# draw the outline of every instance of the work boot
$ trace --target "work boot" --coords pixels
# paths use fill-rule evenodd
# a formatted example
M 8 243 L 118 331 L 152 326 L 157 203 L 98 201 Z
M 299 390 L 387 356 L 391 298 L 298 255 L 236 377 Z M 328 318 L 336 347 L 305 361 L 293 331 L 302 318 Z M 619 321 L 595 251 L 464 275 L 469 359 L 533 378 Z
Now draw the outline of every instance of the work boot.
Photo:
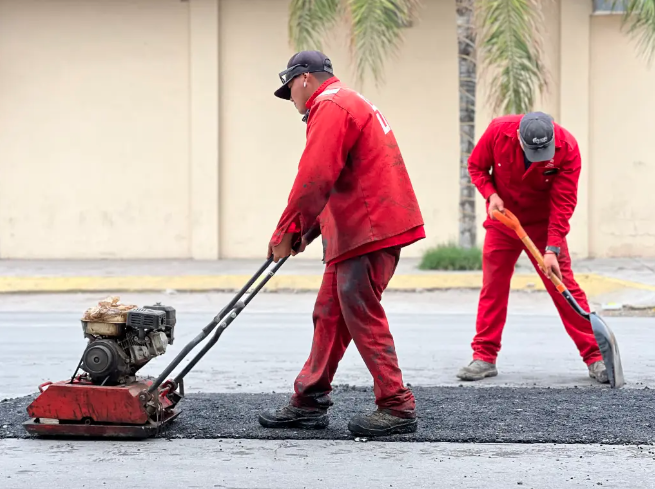
M 588 368 L 590 377 L 597 380 L 600 383 L 609 383 L 609 379 L 608 374 L 603 360 L 592 363 Z
M 313 429 L 323 429 L 328 426 L 329 420 L 326 409 L 317 409 L 301 408 L 290 405 L 287 405 L 279 409 L 262 413 L 259 416 L 259 422 L 263 427 L 272 428 L 290 428 Z
M 417 428 L 417 421 L 416 417 L 408 418 L 403 418 L 390 414 L 388 411 L 379 409 L 371 414 L 363 415 L 358 415 L 352 418 L 348 426 L 349 431 L 356 436 L 365 436 L 369 437 L 380 436 L 386 436 L 396 434 L 414 433 Z
M 480 380 L 486 377 L 492 377 L 498 374 L 495 364 L 479 360 L 473 360 L 468 366 L 464 367 L 458 372 L 457 377 L 463 380 L 470 381 L 475 381 Z

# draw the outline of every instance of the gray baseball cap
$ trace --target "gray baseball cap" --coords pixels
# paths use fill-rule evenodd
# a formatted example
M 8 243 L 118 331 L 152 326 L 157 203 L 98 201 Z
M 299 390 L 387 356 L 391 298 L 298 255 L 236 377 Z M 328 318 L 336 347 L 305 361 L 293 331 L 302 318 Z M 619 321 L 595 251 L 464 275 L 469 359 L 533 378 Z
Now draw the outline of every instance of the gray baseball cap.
M 538 162 L 552 160 L 555 154 L 554 126 L 552 117 L 542 112 L 532 112 L 524 115 L 520 121 L 519 134 L 523 144 L 525 154 L 528 160 L 532 162 Z

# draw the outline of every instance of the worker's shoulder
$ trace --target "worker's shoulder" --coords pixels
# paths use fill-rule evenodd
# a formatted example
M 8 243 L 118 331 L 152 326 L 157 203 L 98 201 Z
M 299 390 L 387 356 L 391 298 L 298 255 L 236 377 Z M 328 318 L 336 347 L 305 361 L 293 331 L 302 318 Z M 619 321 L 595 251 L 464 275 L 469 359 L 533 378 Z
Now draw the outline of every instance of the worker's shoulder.
M 578 143 L 576 139 L 571 132 L 556 122 L 554 122 L 555 136 L 557 140 L 559 140 L 561 146 L 565 148 L 570 151 L 578 149 Z
M 489 129 L 506 130 L 511 130 L 515 132 L 516 128 L 518 128 L 522 115 L 506 115 L 493 118 L 489 124 Z
M 489 123 L 481 139 L 483 140 L 496 142 L 504 137 L 514 137 L 519 126 L 521 116 L 513 115 L 503 115 L 505 116 L 494 117 Z
M 344 87 L 338 82 L 330 84 L 316 96 L 314 100 L 313 104 L 318 104 L 324 102 L 330 101 L 334 101 L 337 95 L 342 91 Z
M 328 85 L 324 91 L 317 95 L 314 104 L 320 104 L 330 102 L 341 108 L 355 118 L 364 111 L 369 112 L 372 105 L 365 97 L 358 92 L 346 86 L 339 81 Z
M 319 110 L 319 108 L 332 107 L 337 107 L 342 110 L 344 114 L 349 113 L 348 106 L 349 105 L 347 97 L 344 99 L 344 88 L 338 81 L 329 85 L 315 97 L 311 104 L 313 112 L 323 112 Z

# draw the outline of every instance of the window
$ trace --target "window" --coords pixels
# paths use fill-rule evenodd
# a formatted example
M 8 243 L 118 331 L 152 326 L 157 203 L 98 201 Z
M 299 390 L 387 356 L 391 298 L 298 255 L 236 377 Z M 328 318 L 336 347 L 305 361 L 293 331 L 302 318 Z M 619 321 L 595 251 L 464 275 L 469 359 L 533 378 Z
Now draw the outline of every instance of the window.
M 593 14 L 598 15 L 602 15 L 623 14 L 625 11 L 625 7 L 627 3 L 627 0 L 593 0 Z

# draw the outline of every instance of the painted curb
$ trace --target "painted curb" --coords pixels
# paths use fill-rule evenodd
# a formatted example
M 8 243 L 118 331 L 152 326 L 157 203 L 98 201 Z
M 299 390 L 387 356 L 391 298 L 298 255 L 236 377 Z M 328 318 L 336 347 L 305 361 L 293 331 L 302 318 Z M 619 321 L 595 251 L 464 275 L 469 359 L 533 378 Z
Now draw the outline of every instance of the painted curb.
M 48 293 L 103 292 L 113 293 L 126 292 L 154 292 L 168 290 L 186 292 L 237 291 L 252 277 L 244 275 L 179 275 L 177 276 L 125 276 L 115 277 L 97 276 L 81 277 L 77 276 L 7 277 L 0 277 L 0 293 Z M 428 273 L 397 275 L 393 277 L 387 290 L 394 291 L 420 291 L 461 289 L 480 290 L 482 282 L 482 272 L 454 272 L 452 273 Z M 597 274 L 577 274 L 576 279 L 584 291 L 591 297 L 628 289 L 655 291 L 655 286 L 613 278 Z M 318 291 L 322 279 L 322 275 L 277 275 L 272 278 L 263 289 L 267 291 Z M 535 291 L 545 290 L 544 284 L 538 275 L 534 274 L 514 274 L 511 284 L 511 290 Z

